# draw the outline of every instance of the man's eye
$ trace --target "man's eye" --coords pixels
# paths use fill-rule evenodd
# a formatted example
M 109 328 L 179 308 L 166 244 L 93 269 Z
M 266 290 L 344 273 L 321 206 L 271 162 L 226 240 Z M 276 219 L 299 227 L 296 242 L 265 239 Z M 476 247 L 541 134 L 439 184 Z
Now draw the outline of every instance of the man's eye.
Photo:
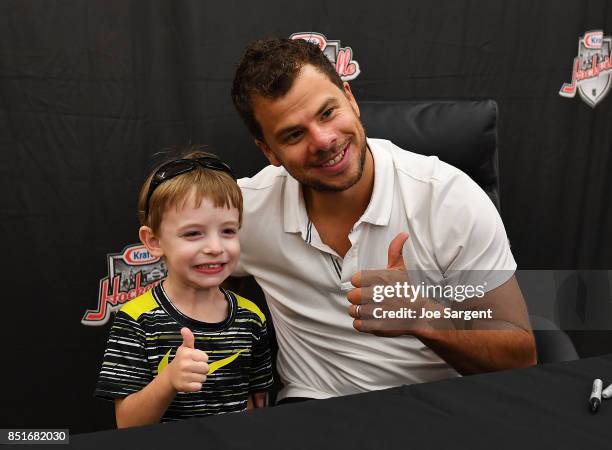
M 331 117 L 333 113 L 334 108 L 330 108 L 328 109 L 322 113 L 322 119 L 327 119 Z
M 300 141 L 298 140 L 302 137 L 303 133 L 302 131 L 294 131 L 286 137 L 287 142 L 291 142 L 289 143 Z

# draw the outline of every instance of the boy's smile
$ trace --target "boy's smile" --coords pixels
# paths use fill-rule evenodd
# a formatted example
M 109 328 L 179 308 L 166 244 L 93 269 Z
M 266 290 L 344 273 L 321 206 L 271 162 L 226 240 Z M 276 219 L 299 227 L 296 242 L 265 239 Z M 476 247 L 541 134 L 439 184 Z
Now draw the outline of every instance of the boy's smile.
M 212 263 L 202 264 L 194 267 L 195 270 L 205 274 L 215 274 L 219 273 L 224 270 L 223 269 L 225 265 L 225 263 L 221 262 L 217 263 Z

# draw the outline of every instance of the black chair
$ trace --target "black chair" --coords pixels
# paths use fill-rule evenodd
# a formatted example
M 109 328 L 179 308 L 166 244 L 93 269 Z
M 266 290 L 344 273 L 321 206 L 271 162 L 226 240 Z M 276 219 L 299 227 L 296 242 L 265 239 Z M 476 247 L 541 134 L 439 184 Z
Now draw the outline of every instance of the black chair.
M 489 196 L 498 209 L 500 208 L 498 156 L 497 149 L 497 104 L 491 100 L 482 100 L 472 101 L 464 100 L 444 101 L 440 100 L 422 101 L 366 101 L 358 102 L 367 137 L 388 139 L 401 148 L 425 155 L 436 155 L 442 160 L 460 169 L 478 183 Z
M 388 139 L 401 148 L 424 155 L 436 155 L 442 160 L 462 170 L 482 187 L 499 211 L 500 207 L 499 173 L 497 141 L 497 104 L 492 100 L 417 100 L 413 101 L 359 101 L 361 117 L 368 137 Z M 534 315 L 531 319 L 540 363 L 578 359 L 576 351 L 568 335 L 556 327 L 552 322 Z
M 530 319 L 534 334 L 538 351 L 538 362 L 542 363 L 569 361 L 579 359 L 577 352 L 574 345 L 568 335 L 562 331 L 550 320 L 540 316 L 534 315 L 530 315 Z

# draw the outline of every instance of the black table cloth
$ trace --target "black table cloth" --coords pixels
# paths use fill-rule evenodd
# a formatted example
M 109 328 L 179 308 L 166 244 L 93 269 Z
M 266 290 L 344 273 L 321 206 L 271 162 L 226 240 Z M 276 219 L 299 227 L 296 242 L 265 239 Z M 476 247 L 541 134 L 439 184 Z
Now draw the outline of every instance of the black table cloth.
M 286 405 L 245 413 L 233 414 L 137 428 L 76 435 L 71 437 L 71 445 L 77 448 L 106 449 L 265 449 L 355 449 L 359 448 L 450 449 L 518 449 L 525 448 L 558 449 L 612 449 L 612 399 L 604 401 L 596 415 L 589 411 L 588 402 L 593 379 L 602 377 L 605 387 L 612 382 L 612 354 L 599 357 L 471 376 L 325 400 Z

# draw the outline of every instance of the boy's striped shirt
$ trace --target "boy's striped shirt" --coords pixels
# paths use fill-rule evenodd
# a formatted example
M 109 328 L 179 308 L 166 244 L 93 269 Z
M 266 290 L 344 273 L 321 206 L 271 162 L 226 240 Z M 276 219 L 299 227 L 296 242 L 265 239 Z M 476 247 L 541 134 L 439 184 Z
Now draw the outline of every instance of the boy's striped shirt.
M 207 352 L 210 371 L 201 391 L 192 393 L 178 393 L 161 419 L 167 421 L 245 410 L 249 393 L 268 389 L 272 384 L 271 357 L 267 335 L 265 316 L 254 303 L 229 291 L 222 290 L 229 304 L 229 313 L 227 319 L 219 323 L 205 323 L 187 317 L 174 307 L 160 285 L 124 305 L 117 314 L 112 326 L 95 393 L 99 397 L 110 399 L 125 397 L 142 389 L 171 362 L 178 348 L 183 342 L 180 329 L 187 326 L 195 336 L 195 348 Z

